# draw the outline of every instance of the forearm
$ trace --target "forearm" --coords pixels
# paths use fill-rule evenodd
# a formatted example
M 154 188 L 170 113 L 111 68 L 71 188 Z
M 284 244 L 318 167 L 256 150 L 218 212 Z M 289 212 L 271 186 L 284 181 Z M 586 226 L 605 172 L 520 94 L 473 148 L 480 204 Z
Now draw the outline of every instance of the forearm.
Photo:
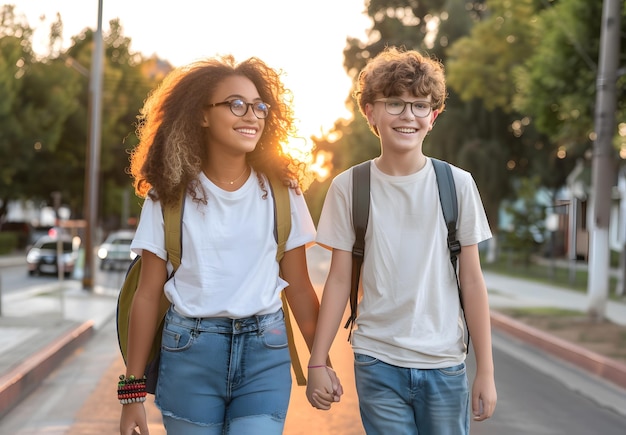
M 467 290 L 471 294 L 464 297 L 464 308 L 465 316 L 475 355 L 477 372 L 492 374 L 494 370 L 492 352 L 491 328 L 489 308 L 487 292 L 484 284 L 476 283 L 473 288 Z
M 129 322 L 128 355 L 126 376 L 133 375 L 137 378 L 142 377 L 148 361 L 150 350 L 157 330 L 159 299 L 141 297 L 141 293 L 136 293 L 132 304 Z
M 326 360 L 344 314 L 348 299 L 350 290 L 349 286 L 342 286 L 341 283 L 335 283 L 329 278 L 325 286 L 318 318 L 314 344 L 312 349 L 309 365 L 318 365 L 323 364 Z
M 319 301 L 313 288 L 310 283 L 302 288 L 297 288 L 290 286 L 285 290 L 290 307 L 299 328 L 310 352 L 311 348 L 312 350 L 319 311 Z

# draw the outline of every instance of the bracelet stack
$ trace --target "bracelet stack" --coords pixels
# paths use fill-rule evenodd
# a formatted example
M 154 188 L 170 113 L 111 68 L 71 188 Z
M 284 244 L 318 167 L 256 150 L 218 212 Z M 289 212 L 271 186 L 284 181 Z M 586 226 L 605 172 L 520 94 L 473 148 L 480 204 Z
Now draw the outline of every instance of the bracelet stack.
M 127 379 L 124 375 L 120 375 L 118 385 L 118 398 L 121 404 L 127 404 L 141 402 L 145 402 L 147 393 L 146 388 L 146 378 L 137 379 L 131 374 Z

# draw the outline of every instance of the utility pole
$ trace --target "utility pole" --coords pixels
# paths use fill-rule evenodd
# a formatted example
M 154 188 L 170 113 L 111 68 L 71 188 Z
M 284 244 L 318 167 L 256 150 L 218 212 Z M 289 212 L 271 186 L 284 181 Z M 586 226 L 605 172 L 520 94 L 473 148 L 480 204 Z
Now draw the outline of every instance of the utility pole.
M 83 279 L 83 290 L 92 290 L 94 285 L 95 266 L 94 251 L 95 230 L 98 222 L 98 211 L 100 158 L 101 130 L 102 84 L 104 54 L 102 30 L 102 16 L 103 0 L 98 0 L 98 17 L 97 28 L 94 34 L 94 46 L 92 56 L 92 64 L 89 88 L 89 145 L 88 149 L 85 179 L 85 205 L 86 229 L 84 250 L 85 254 L 85 261 Z
M 592 174 L 592 212 L 590 242 L 588 288 L 588 316 L 599 321 L 604 320 L 609 288 L 609 227 L 612 189 L 616 179 L 616 160 L 612 142 L 615 133 L 616 85 L 619 57 L 621 4 L 622 0 L 604 0 L 603 4 L 599 59 L 599 67 L 596 86 L 595 130 L 596 136 L 593 147 Z

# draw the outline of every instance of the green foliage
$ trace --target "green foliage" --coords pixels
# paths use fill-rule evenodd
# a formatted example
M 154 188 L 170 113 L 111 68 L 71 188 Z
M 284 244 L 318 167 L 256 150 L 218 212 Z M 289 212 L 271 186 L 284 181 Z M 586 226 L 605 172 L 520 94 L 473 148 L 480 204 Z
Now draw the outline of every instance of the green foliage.
M 93 30 L 86 29 L 72 38 L 73 44 L 64 53 L 56 49 L 61 38 L 62 22 L 60 16 L 51 27 L 48 55 L 36 60 L 32 51 L 32 30 L 20 17 L 16 17 L 11 6 L 1 8 L 0 35 L 0 93 L 4 96 L 0 101 L 0 203 L 4 208 L 11 199 L 26 198 L 41 202 L 50 202 L 52 191 L 60 191 L 63 203 L 71 208 L 73 217 L 81 217 L 84 208 L 85 170 L 89 145 L 90 104 L 89 85 L 93 40 Z M 148 93 L 171 67 L 130 51 L 131 38 L 125 37 L 118 20 L 113 20 L 104 36 L 105 57 L 103 77 L 100 157 L 101 197 L 99 214 L 116 227 L 124 224 L 120 219 L 122 211 L 130 207 L 132 214 L 137 215 L 140 210 L 135 201 L 125 205 L 121 199 L 123 191 L 129 189 L 131 181 L 126 171 L 129 164 L 129 152 L 136 144 L 135 127 L 136 117 Z M 0 218 L 7 212 L 0 208 Z
M 8 254 L 16 250 L 18 246 L 19 233 L 15 232 L 0 232 L 0 255 Z
M 531 116 L 538 130 L 549 136 L 552 141 L 567 150 L 577 152 L 590 146 L 590 135 L 594 128 L 594 114 L 601 27 L 602 1 L 574 0 L 554 2 L 554 6 L 545 9 L 538 13 L 534 29 L 535 35 L 541 42 L 520 68 L 515 70 L 515 79 L 518 91 L 513 103 L 516 109 Z M 626 119 L 626 107 L 624 103 L 626 96 L 626 79 L 623 75 L 618 82 L 618 93 L 617 98 L 619 109 L 617 116 L 618 121 Z M 621 31 L 621 58 L 619 64 L 623 67 L 626 63 L 626 32 Z M 622 5 L 622 29 L 626 28 L 626 0 Z
M 515 87 L 511 70 L 524 62 L 537 46 L 538 38 L 533 34 L 534 0 L 487 0 L 489 14 L 472 28 L 470 34 L 457 40 L 448 50 L 447 74 L 448 84 L 458 92 L 462 100 L 468 102 L 476 98 L 482 100 L 487 110 L 498 108 L 506 112 L 512 111 L 511 105 L 515 92 Z
M 517 189 L 517 201 L 507 203 L 504 210 L 511 216 L 511 229 L 506 235 L 506 248 L 522 254 L 525 265 L 530 264 L 530 257 L 535 251 L 538 245 L 537 236 L 543 236 L 545 229 L 545 207 L 537 202 L 537 192 L 540 186 L 540 180 L 537 176 L 530 178 L 522 178 Z

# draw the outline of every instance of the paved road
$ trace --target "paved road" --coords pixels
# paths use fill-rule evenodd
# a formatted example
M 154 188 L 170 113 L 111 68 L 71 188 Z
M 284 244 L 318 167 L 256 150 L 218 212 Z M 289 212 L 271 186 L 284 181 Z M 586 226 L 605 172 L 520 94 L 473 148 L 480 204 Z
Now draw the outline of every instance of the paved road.
M 505 335 L 494 333 L 494 346 L 499 403 L 494 418 L 486 422 L 472 424 L 472 435 L 585 435 L 590 434 L 623 435 L 626 427 L 626 391 Z M 117 433 L 120 406 L 116 399 L 115 385 L 117 377 L 124 369 L 118 353 L 114 322 L 108 321 L 102 323 L 91 340 L 77 350 L 56 370 L 46 377 L 37 390 L 0 421 L 0 435 L 62 434 L 81 435 Z M 331 434 L 360 435 L 364 433 L 360 423 L 352 373 L 352 357 L 345 338 L 345 331 L 341 330 L 331 353 L 334 364 L 343 381 L 346 391 L 342 402 L 328 412 L 318 411 L 310 407 L 306 401 L 303 388 L 294 386 L 285 432 L 289 435 Z M 314 250 L 310 265 L 311 276 L 319 292 L 328 266 L 326 257 Z M 159 414 L 152 404 L 148 407 L 152 435 L 163 435 Z M 492 301 L 502 304 L 507 298 L 517 305 L 524 298 L 511 296 L 499 291 Z M 526 292 L 532 303 L 537 303 L 541 292 L 534 286 Z M 469 354 L 470 371 L 473 370 L 473 354 Z M 98 301 L 102 303 L 105 296 L 100 295 Z M 304 348 L 300 340 L 299 349 Z

